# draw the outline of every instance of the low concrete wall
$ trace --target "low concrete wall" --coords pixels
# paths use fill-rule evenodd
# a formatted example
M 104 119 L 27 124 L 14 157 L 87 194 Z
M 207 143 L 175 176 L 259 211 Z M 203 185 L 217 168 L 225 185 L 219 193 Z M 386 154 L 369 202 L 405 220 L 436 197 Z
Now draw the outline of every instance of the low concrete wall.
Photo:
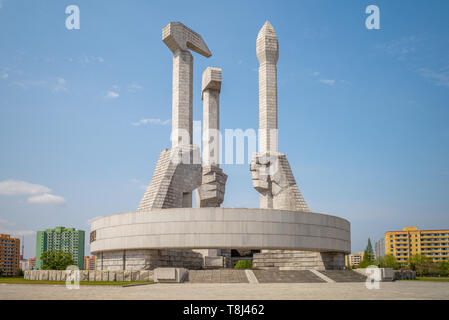
M 183 268 L 156 268 L 154 271 L 154 282 L 159 283 L 157 282 L 164 283 L 179 283 L 183 282 L 187 278 L 189 273 L 187 269 Z
M 154 274 L 153 270 L 141 270 L 137 271 L 121 270 L 112 271 L 92 270 L 80 270 L 80 281 L 148 281 L 152 281 Z M 61 270 L 26 270 L 24 273 L 24 279 L 29 280 L 58 281 L 66 281 L 69 271 Z
M 380 271 L 380 277 L 381 277 L 380 281 L 388 282 L 389 281 L 393 281 L 394 279 L 394 270 L 390 268 L 378 268 Z M 368 268 L 357 268 L 353 270 L 363 275 L 367 276 L 374 275 L 370 272 L 367 272 Z
M 416 278 L 416 273 L 415 271 L 407 270 L 399 271 L 401 270 L 395 270 L 394 273 L 394 280 L 415 280 Z
M 415 280 L 416 278 L 416 273 L 415 271 L 407 270 L 394 270 L 390 268 L 380 268 L 381 272 L 382 281 L 386 281 L 407 280 Z M 368 276 L 369 274 L 370 273 L 366 273 L 367 268 L 358 268 L 353 270 L 355 271 Z

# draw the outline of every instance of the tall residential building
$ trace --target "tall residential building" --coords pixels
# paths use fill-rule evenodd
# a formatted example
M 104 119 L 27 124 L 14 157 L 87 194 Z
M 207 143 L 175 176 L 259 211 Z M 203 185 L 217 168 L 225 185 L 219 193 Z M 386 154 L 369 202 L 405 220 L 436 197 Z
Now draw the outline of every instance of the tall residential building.
M 363 260 L 365 253 L 363 252 L 358 252 L 360 253 L 346 255 L 345 263 L 346 267 L 357 267 L 362 260 Z
M 0 271 L 2 275 L 11 276 L 15 276 L 16 272 L 20 267 L 19 263 L 20 259 L 20 239 L 15 238 L 11 238 L 10 235 L 4 234 L 0 234 Z
M 420 254 L 430 257 L 435 262 L 449 260 L 449 229 L 433 230 L 418 230 L 418 227 L 406 227 L 401 231 L 389 231 L 385 233 L 385 253 L 396 257 L 397 261 L 402 263 L 406 262 L 411 255 Z
M 42 265 L 41 254 L 46 251 L 55 250 L 61 250 L 70 254 L 80 270 L 84 270 L 84 246 L 85 232 L 81 230 L 77 230 L 74 228 L 57 227 L 53 229 L 47 229 L 44 231 L 38 231 L 36 241 L 36 269 L 41 269 Z
M 28 268 L 29 264 L 28 263 L 28 259 L 20 259 L 19 263 L 20 267 L 21 270 L 24 271 L 29 270 Z
M 36 266 L 36 257 L 32 257 L 34 258 L 29 258 L 28 261 L 28 268 L 26 269 L 30 270 L 34 270 Z
M 96 268 L 96 256 L 88 257 L 90 256 L 85 256 L 84 259 L 84 266 L 85 270 L 95 270 Z
M 381 238 L 380 240 L 375 243 L 375 257 L 377 258 L 385 256 L 385 238 Z

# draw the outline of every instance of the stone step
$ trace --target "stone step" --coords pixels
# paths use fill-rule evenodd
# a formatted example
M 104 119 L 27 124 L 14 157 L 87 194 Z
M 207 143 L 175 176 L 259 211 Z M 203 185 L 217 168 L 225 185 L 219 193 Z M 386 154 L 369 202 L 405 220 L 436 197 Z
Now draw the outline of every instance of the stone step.
M 365 282 L 367 277 L 366 276 L 352 270 L 320 270 L 319 272 L 323 274 L 336 282 Z
M 309 270 L 251 270 L 259 283 L 325 283 L 327 282 Z M 216 269 L 212 270 L 190 270 L 188 278 L 185 282 L 196 283 L 249 283 L 245 270 L 227 269 Z M 351 270 L 320 270 L 319 272 L 326 277 L 327 277 L 336 282 L 366 282 L 366 276 Z
M 323 280 L 310 271 L 308 270 L 290 270 L 286 271 L 272 270 L 253 270 L 254 273 L 259 283 L 323 283 L 327 282 Z

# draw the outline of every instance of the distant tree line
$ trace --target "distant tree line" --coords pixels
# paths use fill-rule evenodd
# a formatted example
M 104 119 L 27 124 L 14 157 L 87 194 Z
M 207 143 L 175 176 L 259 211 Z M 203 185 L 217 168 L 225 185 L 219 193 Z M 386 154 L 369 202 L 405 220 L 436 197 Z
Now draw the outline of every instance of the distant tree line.
M 399 263 L 393 255 L 387 255 L 375 259 L 370 239 L 368 239 L 368 243 L 364 253 L 363 259 L 356 268 L 366 268 L 369 266 L 377 266 L 381 268 L 391 268 L 395 270 L 411 270 L 416 272 L 417 276 L 449 276 L 449 261 L 445 261 L 435 262 L 430 258 L 424 255 L 420 254 L 411 255 L 406 262 Z

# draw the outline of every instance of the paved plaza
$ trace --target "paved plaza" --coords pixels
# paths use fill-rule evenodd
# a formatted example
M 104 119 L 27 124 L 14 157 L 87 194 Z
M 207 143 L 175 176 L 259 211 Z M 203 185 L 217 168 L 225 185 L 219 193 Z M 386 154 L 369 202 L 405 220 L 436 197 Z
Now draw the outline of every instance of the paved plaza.
M 238 283 L 215 284 L 209 283 L 159 284 L 153 284 L 127 287 L 113 286 L 82 286 L 77 290 L 70 290 L 62 285 L 34 285 L 0 284 L 0 300 L 15 299 L 105 299 L 160 299 L 175 300 L 184 299 L 189 300 L 193 299 L 204 300 L 249 300 L 253 299 L 262 300 L 280 299 L 285 300 L 292 299 L 296 300 L 309 299 L 387 299 L 449 299 L 449 282 L 400 281 L 380 283 L 380 289 L 367 289 L 364 282 L 350 283 L 280 283 L 260 284 Z

